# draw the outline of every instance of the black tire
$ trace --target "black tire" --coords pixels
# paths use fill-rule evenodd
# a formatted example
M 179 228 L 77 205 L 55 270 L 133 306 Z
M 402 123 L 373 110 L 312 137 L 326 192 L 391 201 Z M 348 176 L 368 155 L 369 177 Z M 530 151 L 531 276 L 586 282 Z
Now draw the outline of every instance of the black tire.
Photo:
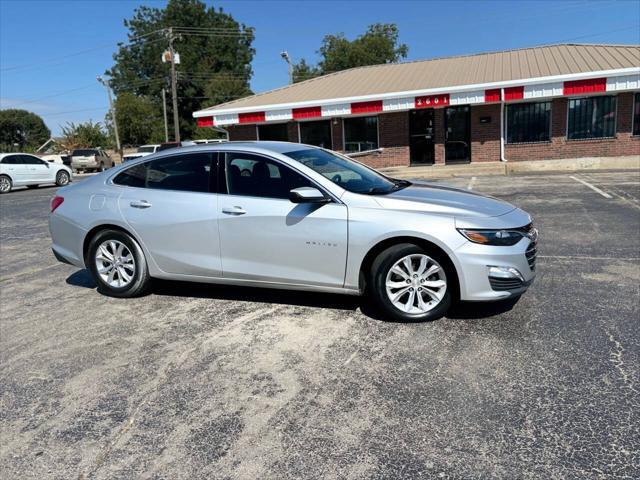
M 27 188 L 32 189 L 36 189 L 40 186 L 36 184 L 37 185 L 27 185 Z
M 143 252 L 138 243 L 128 234 L 122 231 L 107 229 L 98 232 L 91 240 L 88 249 L 85 263 L 92 275 L 98 287 L 98 291 L 105 295 L 120 298 L 130 298 L 145 295 L 149 291 L 151 284 L 151 278 L 149 274 L 147 263 Z M 98 272 L 96 261 L 96 254 L 99 247 L 106 241 L 114 240 L 120 242 L 126 246 L 133 256 L 135 263 L 133 277 L 130 283 L 123 287 L 115 287 L 110 285 L 104 281 Z
M 105 167 L 104 162 L 101 162 L 98 169 L 95 171 L 100 172 L 101 172 L 105 171 Z
M 70 181 L 70 175 L 64 170 L 60 170 L 56 175 L 56 185 L 61 186 L 67 185 Z
M 6 175 L 0 175 L 0 194 L 7 193 L 11 191 L 12 189 L 12 181 L 10 177 Z
M 419 246 L 407 243 L 392 246 L 381 252 L 372 263 L 367 289 L 367 293 L 384 314 L 384 318 L 405 322 L 418 322 L 435 320 L 444 316 L 451 306 L 454 295 L 454 282 L 456 282 L 455 272 L 451 269 L 449 259 L 438 251 L 428 251 Z M 386 284 L 387 274 L 394 264 L 406 256 L 416 254 L 426 255 L 437 262 L 445 272 L 446 278 L 446 286 L 444 295 L 436 306 L 424 313 L 409 313 L 401 310 L 393 304 L 386 291 Z

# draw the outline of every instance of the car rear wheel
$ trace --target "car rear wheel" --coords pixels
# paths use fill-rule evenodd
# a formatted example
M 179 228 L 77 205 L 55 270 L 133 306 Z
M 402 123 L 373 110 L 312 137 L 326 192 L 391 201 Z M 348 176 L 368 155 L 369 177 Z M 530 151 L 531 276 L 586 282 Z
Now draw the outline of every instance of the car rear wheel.
M 452 289 L 447 274 L 453 280 L 453 272 L 447 272 L 448 261 L 438 252 L 431 252 L 412 244 L 399 244 L 390 247 L 379 254 L 372 264 L 370 275 L 370 293 L 376 303 L 384 313 L 394 320 L 409 322 L 434 320 L 443 316 L 452 304 Z
M 8 176 L 4 175 L 0 175 L 0 194 L 10 192 L 12 188 L 12 182 L 10 178 Z
M 136 241 L 129 235 L 121 231 L 115 230 L 103 230 L 96 234 L 89 244 L 86 263 L 98 286 L 98 290 L 105 295 L 122 298 L 136 297 L 147 293 L 150 286 L 150 278 L 146 261 L 143 251 Z
M 69 183 L 70 177 L 67 171 L 62 170 L 57 173 L 56 178 L 56 185 L 61 186 L 67 185 Z

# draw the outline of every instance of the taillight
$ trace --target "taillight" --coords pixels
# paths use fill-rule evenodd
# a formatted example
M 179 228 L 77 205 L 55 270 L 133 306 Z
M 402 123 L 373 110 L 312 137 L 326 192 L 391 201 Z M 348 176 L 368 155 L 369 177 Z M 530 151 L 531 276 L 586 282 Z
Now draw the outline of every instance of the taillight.
M 51 213 L 52 213 L 64 202 L 64 198 L 60 196 L 54 196 L 54 197 L 51 201 L 51 205 L 50 203 L 51 209 Z

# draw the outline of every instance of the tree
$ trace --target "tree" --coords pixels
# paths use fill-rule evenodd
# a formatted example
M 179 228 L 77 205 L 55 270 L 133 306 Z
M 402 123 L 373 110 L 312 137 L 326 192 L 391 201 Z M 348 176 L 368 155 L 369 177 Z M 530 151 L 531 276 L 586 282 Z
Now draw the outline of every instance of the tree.
M 164 141 L 164 132 L 162 110 L 147 96 L 137 96 L 129 92 L 122 92 L 118 96 L 115 102 L 115 107 L 117 122 L 119 129 L 119 134 L 122 145 L 138 145 L 150 143 L 158 143 Z
M 227 100 L 250 94 L 249 83 L 252 73 L 251 64 L 255 51 L 251 46 L 254 38 L 252 29 L 235 21 L 231 15 L 207 6 L 201 0 L 170 0 L 164 9 L 142 6 L 136 9 L 132 18 L 124 22 L 129 31 L 130 44 L 121 46 L 114 56 L 115 65 L 106 73 L 112 77 L 112 85 L 117 96 L 127 92 L 146 97 L 162 112 L 161 89 L 169 85 L 170 64 L 161 62 L 161 55 L 168 47 L 168 28 L 172 27 L 175 34 L 174 49 L 180 56 L 180 64 L 176 66 L 178 73 L 178 109 L 182 136 L 186 138 L 192 137 L 196 128 L 196 123 L 192 117 L 192 112 L 213 105 L 221 98 Z M 167 102 L 169 119 L 172 115 L 170 94 Z M 215 88 L 210 87 L 211 82 L 215 84 Z M 228 82 L 219 82 L 222 78 Z
M 408 45 L 399 43 L 399 33 L 396 24 L 374 24 L 369 26 L 366 32 L 351 42 L 341 33 L 334 35 L 326 35 L 318 52 L 322 58 L 317 67 L 308 65 L 304 59 L 294 65 L 294 82 L 302 81 L 320 75 L 356 67 L 397 62 L 406 57 L 408 53 Z
M 313 66 L 307 64 L 304 58 L 298 62 L 293 65 L 293 82 L 295 83 L 313 78 L 322 75 L 322 71 L 319 67 Z
M 97 147 L 107 148 L 111 147 L 112 143 L 103 128 L 99 122 L 94 123 L 90 120 L 84 123 L 76 124 L 69 122 L 62 128 L 63 144 L 66 150 L 72 150 L 78 148 L 99 148 Z
M 0 151 L 33 151 L 49 139 L 51 134 L 50 130 L 47 128 L 42 118 L 36 114 L 25 110 L 15 109 L 8 109 L 4 110 L 0 110 Z

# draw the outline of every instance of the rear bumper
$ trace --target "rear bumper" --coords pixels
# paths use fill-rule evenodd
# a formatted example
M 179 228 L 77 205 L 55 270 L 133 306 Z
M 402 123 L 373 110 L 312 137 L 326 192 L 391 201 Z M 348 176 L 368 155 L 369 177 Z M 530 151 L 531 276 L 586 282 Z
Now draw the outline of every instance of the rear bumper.
M 73 265 L 80 268 L 84 268 L 83 248 L 83 244 L 86 231 L 57 212 L 49 216 L 49 228 L 52 241 L 52 250 L 55 257 L 61 262 Z

